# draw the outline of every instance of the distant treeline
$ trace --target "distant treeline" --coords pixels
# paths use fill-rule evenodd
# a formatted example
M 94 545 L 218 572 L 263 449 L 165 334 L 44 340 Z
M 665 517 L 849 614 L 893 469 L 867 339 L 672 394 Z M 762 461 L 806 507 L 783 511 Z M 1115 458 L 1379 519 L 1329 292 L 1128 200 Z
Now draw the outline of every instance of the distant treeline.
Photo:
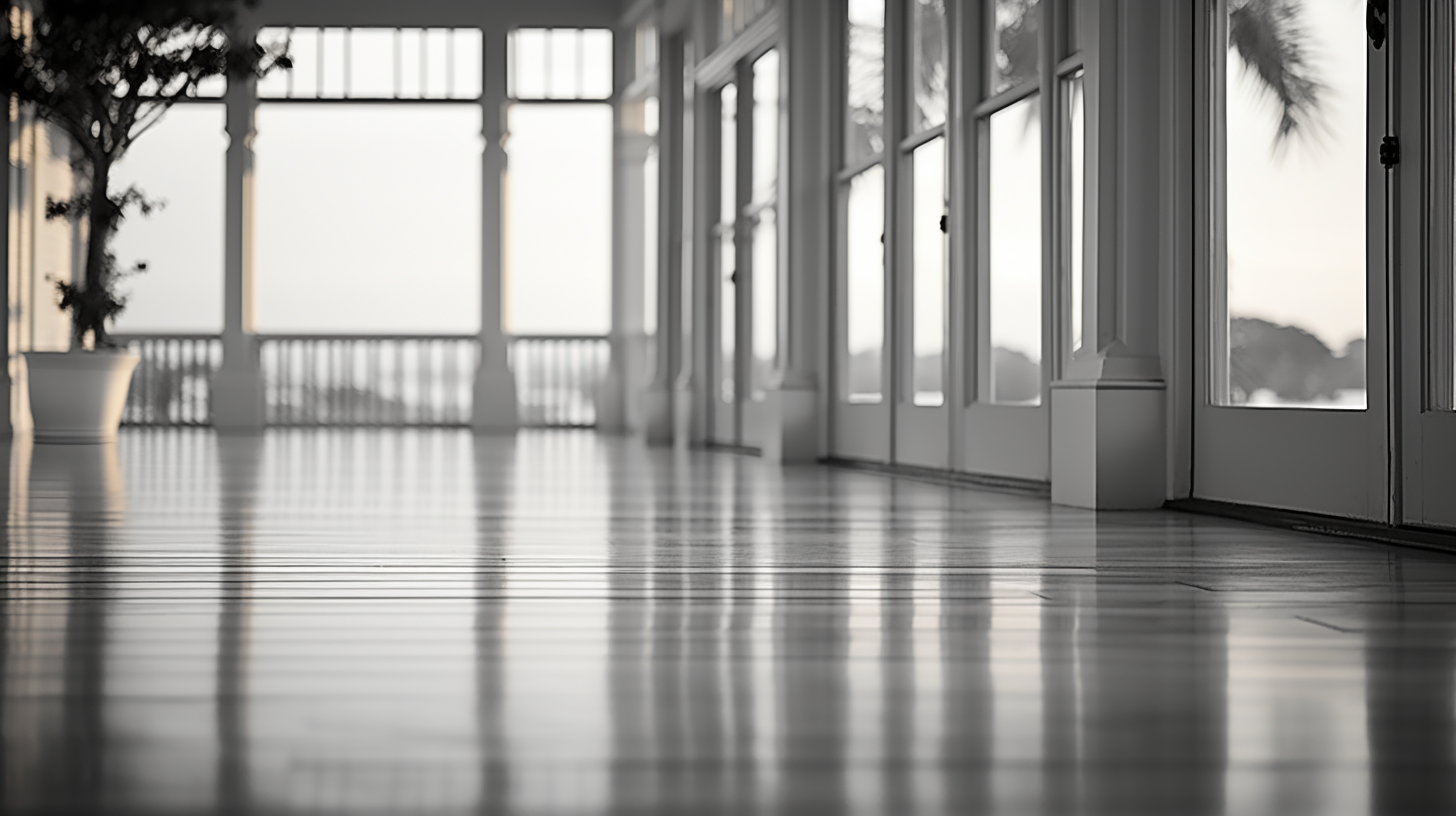
M 1283 400 L 1305 402 L 1336 397 L 1339 391 L 1365 389 L 1365 367 L 1366 345 L 1363 339 L 1352 341 L 1338 355 L 1311 333 L 1296 326 L 1286 326 L 1255 318 L 1231 318 L 1229 328 L 1229 385 L 1234 403 L 1246 402 L 1255 391 L 1266 388 Z

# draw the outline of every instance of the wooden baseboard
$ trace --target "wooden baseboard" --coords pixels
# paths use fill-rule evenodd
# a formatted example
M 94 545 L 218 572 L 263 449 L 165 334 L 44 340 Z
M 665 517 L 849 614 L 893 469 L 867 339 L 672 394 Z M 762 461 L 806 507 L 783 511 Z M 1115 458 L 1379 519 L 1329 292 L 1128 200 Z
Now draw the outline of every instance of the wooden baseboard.
M 1329 536 L 1364 540 L 1456 554 L 1456 533 L 1424 528 L 1386 525 L 1375 522 L 1302 512 L 1246 505 L 1202 499 L 1183 499 L 1166 502 L 1165 507 L 1170 510 L 1222 517 L 1272 527 Z

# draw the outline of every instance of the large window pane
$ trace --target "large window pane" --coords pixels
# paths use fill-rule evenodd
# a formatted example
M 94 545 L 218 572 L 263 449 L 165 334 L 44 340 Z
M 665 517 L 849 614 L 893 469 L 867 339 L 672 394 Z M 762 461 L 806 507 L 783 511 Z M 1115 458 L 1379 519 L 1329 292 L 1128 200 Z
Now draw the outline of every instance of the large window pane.
M 733 403 L 737 397 L 736 364 L 737 316 L 737 267 L 735 237 L 735 227 L 738 216 L 737 151 L 737 113 L 738 101 L 736 84 L 724 85 L 719 95 L 720 108 L 719 153 L 720 170 L 719 179 L 719 292 L 718 297 L 719 327 L 718 335 L 719 349 L 719 398 L 726 403 Z
M 911 50 L 912 68 L 909 80 L 911 97 L 913 101 L 911 131 L 919 132 L 944 123 L 946 115 L 948 98 L 948 48 L 945 0 L 911 0 L 913 46 Z
M 1084 72 L 1079 70 L 1065 81 L 1064 96 L 1066 107 L 1067 132 L 1065 165 L 1067 174 L 1065 188 L 1067 192 L 1064 210 L 1068 216 L 1066 256 L 1071 292 L 1070 339 L 1072 351 L 1078 351 L 1083 345 L 1084 261 L 1085 130 L 1084 95 Z
M 720 93 L 719 160 L 720 164 L 719 187 L 720 198 L 719 221 L 731 225 L 738 217 L 737 191 L 737 90 L 735 85 L 727 84 Z
M 1370 160 L 1366 136 L 1367 39 L 1363 4 L 1302 2 L 1291 5 L 1310 52 L 1320 58 L 1296 69 L 1314 86 L 1294 86 L 1294 104 L 1283 106 L 1248 62 L 1261 42 L 1256 20 L 1241 18 L 1242 4 L 1230 10 L 1227 76 L 1227 348 L 1215 348 L 1215 354 L 1227 354 L 1227 377 L 1216 397 L 1225 404 L 1277 407 L 1365 408 L 1366 254 L 1366 169 Z
M 719 349 L 718 390 L 720 401 L 732 404 L 736 399 L 736 354 L 737 318 L 736 251 L 734 233 L 730 228 L 720 232 L 718 249 L 719 265 Z
M 989 234 L 983 237 L 989 248 L 988 308 L 983 318 L 989 323 L 989 381 L 983 384 L 982 397 L 997 403 L 1039 405 L 1041 396 L 1042 268 L 1040 127 L 1037 115 L 1038 95 L 1032 95 L 992 115 L 989 124 Z
M 846 355 L 843 387 L 849 402 L 872 403 L 881 401 L 883 392 L 881 358 L 884 342 L 884 312 L 885 278 L 883 231 L 884 223 L 884 175 L 882 166 L 875 165 L 855 177 L 849 184 L 846 241 Z
M 612 121 L 611 106 L 599 104 L 515 104 L 509 109 L 509 164 L 506 189 L 506 325 L 511 333 L 605 334 L 610 330 Z
M 396 96 L 395 59 L 396 32 L 392 29 L 355 29 L 349 31 L 348 50 L 349 61 L 348 95 L 356 98 L 363 97 L 384 98 Z
M 944 403 L 943 386 L 946 310 L 947 235 L 941 227 L 946 208 L 945 138 L 937 138 L 916 149 L 913 155 L 913 203 L 912 224 L 913 246 L 913 401 L 918 406 L 938 406 Z
M 753 64 L 753 188 L 752 197 L 756 202 L 774 198 L 778 182 L 779 118 L 779 52 L 770 50 Z
M 778 289 L 777 266 L 778 246 L 775 209 L 767 208 L 759 211 L 753 233 L 753 281 L 752 288 L 753 350 L 752 387 L 755 398 L 761 398 L 776 364 L 778 319 L 777 300 Z
M 165 201 L 165 207 L 149 216 L 132 215 L 117 232 L 112 247 L 121 268 L 132 268 L 137 262 L 147 262 L 147 272 L 123 281 L 122 290 L 129 296 L 126 310 L 118 316 L 114 330 L 120 333 L 132 331 L 179 331 L 212 332 L 221 330 L 224 253 L 224 169 L 226 146 L 224 107 L 219 104 L 178 105 L 130 149 L 124 160 L 115 167 L 111 183 L 115 191 L 137 184 L 148 197 Z
M 654 335 L 657 329 L 658 277 L 658 221 L 659 149 L 654 144 L 649 150 L 643 166 L 643 184 L 644 196 L 643 219 L 643 326 L 646 335 Z
M 848 10 L 847 55 L 845 161 L 852 164 L 880 153 L 884 146 L 884 35 L 885 7 L 884 0 L 849 0 Z
M 481 124 L 479 107 L 454 105 L 318 104 L 263 104 L 258 112 L 256 191 L 256 305 L 258 328 L 266 332 L 476 332 L 479 326 L 481 162 Z M 518 248 L 545 232 L 547 246 L 562 246 L 556 235 L 560 223 L 572 223 L 582 249 L 568 258 L 542 264 L 547 270 L 577 261 L 590 270 L 596 252 L 610 252 L 590 245 L 591 220 L 567 218 L 554 198 L 534 236 L 513 242 Z M 512 171 L 529 174 L 530 160 L 519 166 L 513 153 Z M 586 152 L 573 136 L 572 155 Z M 605 147 L 610 148 L 610 119 L 606 120 Z M 576 176 L 568 176 L 577 189 L 588 186 Z M 607 207 L 605 199 L 589 208 Z
M 995 0 L 991 12 L 993 19 L 990 27 L 991 46 L 988 50 L 988 91 L 993 95 L 1037 77 L 1040 49 L 1040 26 L 1042 14 L 1039 0 Z

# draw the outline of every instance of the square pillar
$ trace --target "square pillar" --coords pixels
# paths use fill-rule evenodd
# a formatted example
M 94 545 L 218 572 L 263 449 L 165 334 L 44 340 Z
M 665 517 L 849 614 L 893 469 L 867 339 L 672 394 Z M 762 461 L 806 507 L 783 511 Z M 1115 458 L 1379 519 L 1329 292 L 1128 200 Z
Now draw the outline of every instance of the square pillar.
M 680 378 L 686 378 L 688 394 L 691 389 L 690 371 L 686 370 L 684 348 L 685 311 L 691 307 L 684 300 L 684 280 L 683 230 L 689 222 L 684 218 L 684 192 L 689 168 L 685 166 L 685 128 L 684 41 L 681 33 L 662 39 L 659 50 L 658 83 L 659 114 L 658 139 L 658 193 L 656 268 L 646 272 L 657 276 L 657 327 L 649 352 L 654 360 L 653 373 L 643 398 L 643 428 L 648 445 L 673 445 L 678 421 L 675 414 L 679 393 L 676 388 Z
M 485 142 L 482 164 L 482 231 L 479 358 L 472 390 L 472 430 L 477 433 L 514 433 L 519 423 L 515 380 L 509 365 L 509 342 L 502 330 L 502 286 L 504 266 L 504 184 L 508 161 L 505 145 L 508 135 L 506 124 L 507 86 L 507 34 L 504 28 L 488 28 L 483 31 L 482 131 Z
M 834 27 L 834 4 L 828 0 L 797 0 L 781 5 L 783 33 L 780 44 L 784 69 L 780 76 L 780 109 L 779 250 L 779 370 L 766 395 L 766 423 L 762 454 L 766 460 L 784 462 L 815 462 L 825 453 L 825 406 L 819 389 L 828 379 L 819 369 L 832 270 L 829 248 L 832 234 L 834 169 L 826 146 L 837 138 L 837 99 L 822 91 L 831 85 L 836 56 L 822 33 Z
M 1052 501 L 1092 509 L 1148 509 L 1162 506 L 1166 497 L 1167 397 L 1161 362 L 1160 296 L 1163 274 L 1160 220 L 1165 184 L 1163 156 L 1180 146 L 1164 144 L 1160 61 L 1162 24 L 1172 5 L 1131 0 L 1086 0 L 1084 40 L 1088 45 L 1086 76 L 1086 156 L 1083 339 L 1061 379 L 1052 383 Z
M 258 102 L 256 77 L 244 78 L 230 77 L 224 97 L 228 143 L 225 168 L 225 258 L 223 346 L 223 362 L 213 384 L 212 395 L 213 424 L 221 432 L 257 432 L 265 425 L 265 389 L 254 322 L 254 193 L 256 118 Z M 251 38 L 256 36 L 256 30 L 245 30 L 242 35 Z

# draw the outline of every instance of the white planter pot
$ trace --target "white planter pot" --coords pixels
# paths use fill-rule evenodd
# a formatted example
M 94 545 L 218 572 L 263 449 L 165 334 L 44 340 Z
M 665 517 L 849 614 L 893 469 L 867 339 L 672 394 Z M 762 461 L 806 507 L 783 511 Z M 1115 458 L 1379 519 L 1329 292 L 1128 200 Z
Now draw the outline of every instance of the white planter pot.
M 33 437 L 36 442 L 67 443 L 94 443 L 114 441 L 125 404 L 132 374 L 140 359 L 137 355 L 121 352 L 104 351 L 100 352 L 25 352 L 33 427 Z

